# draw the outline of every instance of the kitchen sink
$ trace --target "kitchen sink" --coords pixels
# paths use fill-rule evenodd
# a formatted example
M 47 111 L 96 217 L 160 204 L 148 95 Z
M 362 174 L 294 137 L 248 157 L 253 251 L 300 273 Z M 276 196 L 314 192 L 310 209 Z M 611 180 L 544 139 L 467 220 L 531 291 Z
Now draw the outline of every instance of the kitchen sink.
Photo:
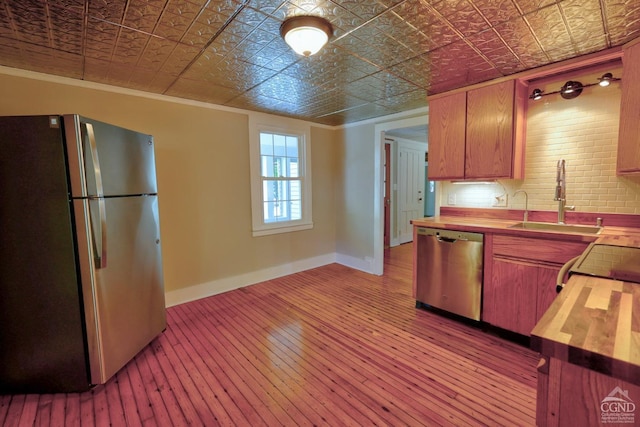
M 562 224 L 554 223 L 532 222 L 520 222 L 507 227 L 510 228 L 530 230 L 548 231 L 559 232 L 572 233 L 595 234 L 599 234 L 603 227 L 582 225 Z

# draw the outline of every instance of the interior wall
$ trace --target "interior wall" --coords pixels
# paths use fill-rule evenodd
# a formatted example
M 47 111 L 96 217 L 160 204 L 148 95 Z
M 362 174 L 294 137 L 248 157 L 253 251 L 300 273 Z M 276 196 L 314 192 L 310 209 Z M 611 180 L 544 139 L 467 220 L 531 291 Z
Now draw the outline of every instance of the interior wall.
M 383 205 L 383 194 L 384 166 L 383 161 L 384 141 L 380 136 L 388 130 L 428 123 L 427 109 L 417 109 L 367 122 L 348 125 L 338 131 L 337 140 L 336 213 L 336 260 L 345 265 L 375 274 L 382 274 L 384 259 L 383 222 L 384 218 Z
M 248 112 L 222 110 L 198 103 L 188 103 L 167 97 L 149 97 L 141 93 L 119 90 L 102 85 L 80 85 L 72 80 L 12 70 L 10 74 L 0 72 L 0 115 L 26 115 L 75 113 L 154 135 L 155 142 L 165 287 L 168 294 L 174 293 L 173 303 L 223 291 L 268 278 L 335 261 L 336 218 L 337 158 L 336 130 L 320 126 L 311 126 L 311 137 L 314 227 L 310 230 L 253 238 L 251 232 Z M 349 162 L 366 162 L 359 156 L 351 155 Z M 180 292 L 188 288 L 196 290 L 192 293 Z
M 366 271 L 371 272 L 374 264 L 375 202 L 374 203 L 375 162 L 374 124 L 363 124 L 344 128 L 339 131 L 337 157 L 337 167 L 338 175 L 336 181 L 341 184 L 336 190 L 336 211 L 340 213 L 336 219 L 336 249 L 338 262 Z
M 492 208 L 495 195 L 507 193 L 509 209 L 525 209 L 525 197 L 521 193 L 513 198 L 514 191 L 521 189 L 527 191 L 530 210 L 557 210 L 557 203 L 554 199 L 557 160 L 566 160 L 566 183 L 567 205 L 574 205 L 577 212 L 640 214 L 640 178 L 616 177 L 616 164 L 621 87 L 621 83 L 614 83 L 607 87 L 594 86 L 584 89 L 582 94 L 575 99 L 565 100 L 558 94 L 546 96 L 538 101 L 528 100 L 526 147 L 525 180 L 503 180 L 491 185 L 458 185 L 444 182 L 440 200 L 441 206 L 448 206 Z M 578 80 L 584 84 L 593 83 L 605 72 L 612 72 L 614 76 L 622 76 L 621 66 L 604 66 L 593 70 L 569 73 L 531 83 L 530 89 L 539 88 L 547 93 L 557 91 L 568 80 Z

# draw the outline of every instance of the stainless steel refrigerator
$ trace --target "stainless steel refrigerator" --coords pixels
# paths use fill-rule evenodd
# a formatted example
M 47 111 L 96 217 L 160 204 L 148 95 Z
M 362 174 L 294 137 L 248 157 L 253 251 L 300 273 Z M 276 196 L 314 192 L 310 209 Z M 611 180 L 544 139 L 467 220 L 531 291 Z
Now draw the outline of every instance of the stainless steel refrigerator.
M 108 380 L 166 328 L 166 319 L 161 254 L 158 202 L 153 137 L 76 115 L 43 116 L 0 117 L 0 393 L 11 393 L 83 391 Z

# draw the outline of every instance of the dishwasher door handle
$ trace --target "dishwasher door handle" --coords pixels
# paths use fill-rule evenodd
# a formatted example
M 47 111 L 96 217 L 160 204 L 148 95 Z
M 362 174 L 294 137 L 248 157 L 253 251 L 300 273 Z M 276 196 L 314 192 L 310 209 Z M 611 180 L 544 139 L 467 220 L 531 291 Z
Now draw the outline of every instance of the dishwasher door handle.
M 463 241 L 467 241 L 467 239 L 461 238 L 451 238 L 439 236 L 435 236 L 438 241 L 439 242 L 450 243 L 454 243 L 459 240 Z

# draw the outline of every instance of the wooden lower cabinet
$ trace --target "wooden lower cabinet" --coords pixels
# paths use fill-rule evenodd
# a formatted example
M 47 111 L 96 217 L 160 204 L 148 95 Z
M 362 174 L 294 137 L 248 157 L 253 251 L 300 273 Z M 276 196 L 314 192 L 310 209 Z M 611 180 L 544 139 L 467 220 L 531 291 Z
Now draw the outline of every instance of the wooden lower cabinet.
M 483 303 L 482 320 L 494 326 L 528 336 L 535 325 L 549 307 L 557 295 L 556 290 L 556 282 L 557 276 L 564 263 L 583 252 L 589 244 L 580 242 L 553 241 L 542 239 L 495 235 L 489 241 L 491 245 L 484 257 L 491 264 L 485 270 L 483 290 Z
M 573 364 L 551 357 L 544 356 L 538 366 L 538 378 L 536 414 L 536 424 L 540 427 L 573 426 L 595 426 L 599 425 L 616 426 L 640 425 L 640 386 Z
M 525 335 L 529 334 L 536 321 L 536 303 L 537 267 L 515 261 L 492 258 L 493 275 L 490 286 L 485 286 L 484 294 L 483 315 L 484 321 L 498 327 Z
M 495 326 L 524 335 L 528 335 L 557 295 L 555 291 L 556 277 L 561 267 L 551 267 L 538 265 L 517 260 L 505 259 L 494 257 L 492 261 L 493 276 L 492 285 L 486 288 L 484 295 L 485 299 L 483 320 Z
M 558 274 L 563 266 L 557 266 L 553 267 L 547 266 L 539 266 L 537 272 L 538 283 L 536 297 L 536 321 L 534 324 L 538 322 L 553 302 L 558 295 L 556 291 L 557 279 Z M 529 334 L 533 328 L 532 326 L 527 334 Z

